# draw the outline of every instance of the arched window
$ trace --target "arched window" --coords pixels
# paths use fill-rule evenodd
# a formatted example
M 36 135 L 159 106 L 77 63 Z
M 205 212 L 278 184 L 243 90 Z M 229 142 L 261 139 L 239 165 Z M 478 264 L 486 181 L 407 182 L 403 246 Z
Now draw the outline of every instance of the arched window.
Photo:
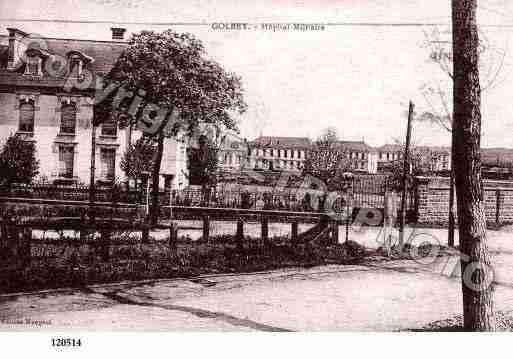
M 61 118 L 60 133 L 75 134 L 76 128 L 76 106 L 74 103 L 62 104 L 61 113 Z
M 19 111 L 20 111 L 19 131 L 26 132 L 34 132 L 34 124 L 35 108 L 33 100 L 28 100 L 20 103 Z

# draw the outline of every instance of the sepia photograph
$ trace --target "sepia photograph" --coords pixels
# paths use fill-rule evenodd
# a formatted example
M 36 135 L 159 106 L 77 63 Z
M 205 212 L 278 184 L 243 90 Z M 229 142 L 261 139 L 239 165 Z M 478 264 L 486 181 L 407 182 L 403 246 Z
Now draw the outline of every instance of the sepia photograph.
M 187 3 L 159 0 L 1 0 L 0 5 L 0 337 L 14 333 L 47 333 L 52 339 L 45 344 L 58 349 L 83 346 L 85 337 L 74 331 L 207 333 L 276 332 L 398 333 L 509 332 L 513 330 L 513 139 L 513 103 L 510 97 L 513 92 L 513 3 L 503 0 L 454 0 L 348 1 L 266 0 L 256 3 L 227 0 L 198 0 Z

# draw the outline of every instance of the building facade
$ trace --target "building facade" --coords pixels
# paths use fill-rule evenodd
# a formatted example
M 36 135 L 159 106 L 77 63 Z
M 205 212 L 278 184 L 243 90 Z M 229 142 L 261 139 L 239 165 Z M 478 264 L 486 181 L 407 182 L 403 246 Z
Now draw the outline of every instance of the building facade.
M 424 166 L 432 172 L 443 172 L 450 171 L 451 165 L 451 151 L 449 147 L 435 146 L 414 146 L 412 150 L 424 159 Z M 378 160 L 378 172 L 386 172 L 390 170 L 393 163 L 399 161 L 403 160 L 404 146 L 396 144 L 386 144 L 377 148 L 376 147 Z
M 224 137 L 219 149 L 218 158 L 219 170 L 227 172 L 238 172 L 249 168 L 248 157 L 248 144 L 246 140 L 231 132 L 229 132 Z
M 335 148 L 345 152 L 349 162 L 350 169 L 355 172 L 358 172 L 374 174 L 377 173 L 377 154 L 374 148 L 367 144 L 363 141 L 341 141 L 337 142 Z
M 122 40 L 123 29 L 113 29 L 113 41 L 98 41 L 34 37 L 18 29 L 8 28 L 8 36 L 0 36 L 0 135 L 0 145 L 10 134 L 17 134 L 26 141 L 35 142 L 38 159 L 40 163 L 40 179 L 56 183 L 89 183 L 91 173 L 92 143 L 92 128 L 95 90 L 101 77 L 109 72 L 127 45 Z M 125 175 L 120 166 L 121 160 L 130 143 L 142 135 L 139 131 L 120 130 L 114 121 L 107 121 L 99 126 L 96 132 L 95 177 L 99 183 L 111 183 L 116 180 L 125 181 Z M 187 163 L 185 142 L 174 138 L 166 138 L 161 172 L 164 185 L 176 188 L 187 185 Z M 89 85 L 81 88 L 82 80 Z
M 309 139 L 305 137 L 285 137 L 261 136 L 249 143 L 249 150 L 248 155 L 249 157 L 247 161 L 250 169 L 261 170 L 287 171 L 299 173 L 303 168 L 308 152 L 311 147 L 311 143 Z

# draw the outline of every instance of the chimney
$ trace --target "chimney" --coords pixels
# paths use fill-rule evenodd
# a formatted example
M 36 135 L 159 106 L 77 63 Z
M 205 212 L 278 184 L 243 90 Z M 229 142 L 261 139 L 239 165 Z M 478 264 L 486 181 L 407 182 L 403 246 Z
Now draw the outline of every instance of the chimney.
M 117 28 L 113 27 L 111 28 L 112 34 L 112 40 L 124 40 L 124 34 L 126 30 L 125 28 Z
M 25 51 L 27 47 L 23 40 L 28 34 L 16 28 L 6 28 L 9 34 L 8 43 L 8 69 L 15 69 L 19 65 L 20 59 L 20 55 Z

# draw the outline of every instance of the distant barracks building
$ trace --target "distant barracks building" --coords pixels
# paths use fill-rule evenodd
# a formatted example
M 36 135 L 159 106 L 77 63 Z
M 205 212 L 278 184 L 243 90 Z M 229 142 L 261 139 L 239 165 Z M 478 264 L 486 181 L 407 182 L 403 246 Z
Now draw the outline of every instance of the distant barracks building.
M 86 74 L 103 75 L 109 72 L 126 46 L 123 40 L 124 29 L 112 29 L 113 41 L 100 41 L 48 38 L 34 38 L 19 29 L 7 28 L 8 36 L 0 36 L 0 133 L 0 146 L 10 134 L 16 133 L 25 140 L 35 142 L 37 151 L 36 155 L 40 162 L 40 179 L 61 183 L 89 183 L 91 163 L 91 142 L 94 88 L 82 89 L 68 85 L 67 81 L 80 81 Z M 126 178 L 120 167 L 121 160 L 129 145 L 128 129 L 119 130 L 114 122 L 100 124 L 97 130 L 95 159 L 96 167 L 95 173 L 97 181 L 111 183 L 116 179 L 124 182 Z M 165 187 L 180 188 L 188 185 L 187 174 L 186 143 L 166 137 L 161 172 L 162 178 L 161 182 Z M 51 66 L 62 64 L 67 67 L 57 77 Z M 130 139 L 133 143 L 142 135 L 135 128 Z M 55 64 L 55 57 L 65 60 Z M 35 42 L 40 46 L 32 46 Z

